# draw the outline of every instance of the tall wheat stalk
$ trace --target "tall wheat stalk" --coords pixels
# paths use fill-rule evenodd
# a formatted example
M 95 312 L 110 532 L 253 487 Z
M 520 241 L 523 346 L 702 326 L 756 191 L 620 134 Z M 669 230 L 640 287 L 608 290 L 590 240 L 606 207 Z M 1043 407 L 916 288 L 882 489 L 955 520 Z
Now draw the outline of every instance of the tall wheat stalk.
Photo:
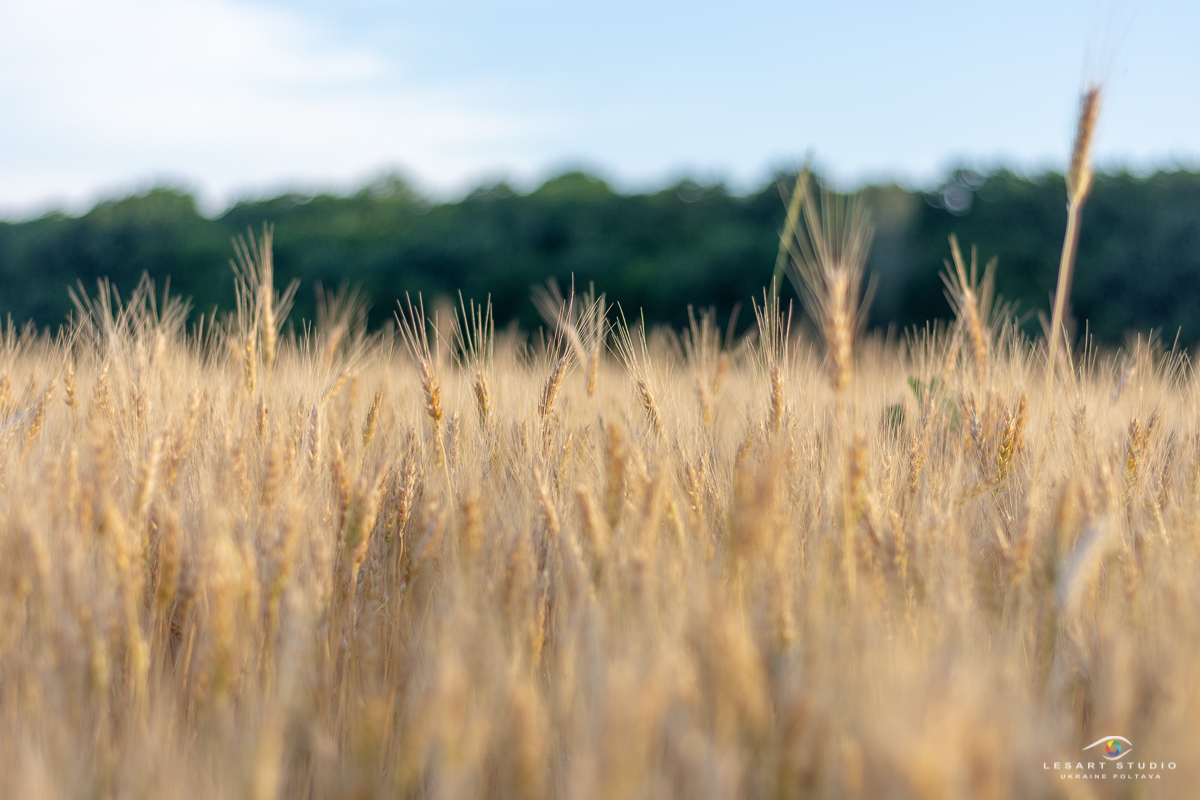
M 777 298 L 781 282 L 786 274 L 789 261 L 789 248 L 795 237 L 798 226 L 801 222 L 804 200 L 808 192 L 808 184 L 810 179 L 812 154 L 807 157 L 802 169 L 797 173 L 786 208 L 784 227 L 780 233 L 778 249 L 769 291 L 772 298 Z
M 1078 243 L 1081 211 L 1092 184 L 1091 150 L 1101 102 L 1101 87 L 1092 84 L 1082 95 L 1075 138 L 1066 180 L 1068 218 L 1061 255 L 1054 301 L 1053 312 L 1048 335 L 1046 372 L 1044 396 L 1049 399 L 1057 367 L 1057 353 L 1069 297 L 1076 250 Z
M 855 428 L 857 424 L 851 406 L 855 339 L 864 323 L 869 297 L 864 297 L 862 289 L 866 260 L 873 232 L 863 206 L 852 199 L 841 199 L 825 191 L 820 206 L 806 191 L 803 201 L 805 227 L 787 244 L 793 266 L 791 274 L 801 295 L 806 311 L 816 324 L 825 345 L 829 384 L 835 396 L 835 414 L 841 454 L 842 562 L 848 592 L 852 598 L 857 592 L 857 557 L 858 501 L 863 474 L 860 468 L 864 451 Z
M 251 230 L 245 237 L 238 236 L 234 240 L 235 259 L 230 262 L 235 274 L 235 288 L 239 298 L 246 298 L 246 302 L 254 307 L 253 315 L 265 365 L 269 368 L 273 367 L 276 359 L 279 335 L 292 306 L 300 281 L 294 278 L 282 293 L 276 291 L 274 283 L 273 226 L 264 223 L 262 237 L 256 238 Z

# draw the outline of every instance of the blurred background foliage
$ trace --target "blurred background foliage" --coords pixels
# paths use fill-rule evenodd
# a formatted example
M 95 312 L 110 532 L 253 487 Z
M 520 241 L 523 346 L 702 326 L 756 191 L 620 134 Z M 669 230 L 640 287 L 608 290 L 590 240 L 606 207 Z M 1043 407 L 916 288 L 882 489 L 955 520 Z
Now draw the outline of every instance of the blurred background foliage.
M 720 318 L 759 295 L 771 276 L 790 178 L 784 176 L 747 195 L 733 194 L 723 184 L 702 185 L 689 180 L 653 193 L 620 194 L 595 177 L 574 171 L 554 178 L 525 195 L 502 183 L 482 186 L 458 202 L 432 202 L 394 175 L 384 176 L 350 196 L 292 194 L 238 203 L 216 218 L 202 216 L 192 195 L 167 187 L 100 203 L 80 217 L 55 212 L 33 220 L 0 222 L 0 313 L 55 329 L 72 309 L 67 289 L 79 282 L 93 292 L 97 278 L 108 277 L 127 295 L 144 271 L 175 294 L 191 297 L 196 314 L 232 308 L 231 237 L 274 224 L 277 285 L 298 277 L 302 282 L 293 317 L 315 318 L 317 288 L 358 287 L 371 304 L 370 323 L 386 322 L 405 293 L 493 300 L 498 322 L 537 326 L 529 289 L 550 277 L 585 288 L 591 280 L 631 314 L 642 308 L 647 320 L 683 326 L 689 306 L 716 307 Z M 1038 330 L 1036 311 L 1049 309 L 1066 215 L 1063 176 L 1051 173 L 1028 177 L 1001 170 L 984 175 L 960 169 L 933 191 L 912 191 L 893 185 L 868 186 L 862 191 L 877 232 L 869 266 L 877 289 L 869 320 L 872 327 L 901 329 L 951 315 L 939 278 L 951 233 L 978 250 L 981 265 L 998 256 L 997 287 L 1006 299 L 1016 301 L 1030 331 Z M 1072 304 L 1074 314 L 1101 342 L 1119 343 L 1128 332 L 1159 329 L 1164 339 L 1190 346 L 1200 342 L 1200 172 L 1175 171 L 1139 176 L 1126 173 L 1099 175 L 1085 210 Z

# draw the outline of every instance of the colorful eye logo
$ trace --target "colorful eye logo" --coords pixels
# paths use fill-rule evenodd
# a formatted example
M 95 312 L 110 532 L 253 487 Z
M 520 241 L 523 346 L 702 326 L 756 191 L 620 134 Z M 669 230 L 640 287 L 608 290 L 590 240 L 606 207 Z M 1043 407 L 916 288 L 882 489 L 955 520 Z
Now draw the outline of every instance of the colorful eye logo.
M 1104 758 L 1108 760 L 1115 760 L 1121 757 L 1132 749 L 1132 743 L 1126 738 L 1119 736 L 1107 736 L 1082 749 L 1086 751 L 1102 745 Z

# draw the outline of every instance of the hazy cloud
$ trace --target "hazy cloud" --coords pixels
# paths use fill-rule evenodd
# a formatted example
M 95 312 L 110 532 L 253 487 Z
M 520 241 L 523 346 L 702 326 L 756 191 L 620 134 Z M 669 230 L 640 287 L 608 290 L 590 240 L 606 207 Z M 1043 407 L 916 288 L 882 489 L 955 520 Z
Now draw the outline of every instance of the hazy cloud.
M 344 43 L 306 18 L 277 8 L 248 6 L 223 0 L 38 0 L 34 2 L 0 1 L 0 102 L 5 120 L 0 131 L 0 204 L 30 203 L 51 194 L 77 198 L 103 185 L 156 178 L 198 179 L 219 194 L 274 182 L 356 177 L 390 164 L 416 164 L 442 182 L 460 180 L 506 157 L 509 142 L 536 133 L 531 122 L 486 109 L 467 86 L 416 86 L 406 82 L 401 58 Z

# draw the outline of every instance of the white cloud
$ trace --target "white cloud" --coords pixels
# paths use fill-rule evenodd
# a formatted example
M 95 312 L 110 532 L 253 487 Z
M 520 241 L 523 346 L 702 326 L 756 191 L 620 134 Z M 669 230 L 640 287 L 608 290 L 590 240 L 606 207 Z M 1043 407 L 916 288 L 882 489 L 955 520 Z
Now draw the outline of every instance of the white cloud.
M 410 170 L 427 188 L 456 191 L 482 175 L 505 175 L 526 186 L 556 167 L 588 163 L 624 187 L 645 187 L 689 171 L 731 178 L 739 186 L 758 185 L 769 166 L 795 162 L 812 146 L 824 170 L 848 183 L 891 175 L 918 182 L 936 181 L 955 160 L 1032 168 L 1063 163 L 1069 148 L 1086 39 L 1078 20 L 1092 0 L 1015 0 L 1003 6 L 934 0 L 919 13 L 882 0 L 811 3 L 751 0 L 731 16 L 725 3 L 666 0 L 0 0 L 0 214 L 27 213 L 50 197 L 78 208 L 95 198 L 165 179 L 200 188 L 212 207 L 241 192 L 265 193 L 310 185 L 350 189 L 386 166 Z M 1200 62 L 1190 37 L 1200 20 L 1195 0 L 1164 0 L 1144 6 L 1139 24 L 1114 55 L 1097 145 L 1099 162 L 1151 166 L 1196 157 L 1199 105 L 1193 79 Z
M 537 131 L 535 123 L 496 109 L 495 86 L 415 86 L 405 80 L 399 57 L 338 42 L 336 35 L 294 12 L 217 0 L 0 0 L 0 174 L 0 208 L 26 207 L 49 196 L 79 204 L 100 187 L 165 177 L 196 183 L 226 199 L 232 192 L 288 180 L 355 180 L 387 164 L 416 166 L 420 175 L 444 187 L 495 165 L 499 154 Z

